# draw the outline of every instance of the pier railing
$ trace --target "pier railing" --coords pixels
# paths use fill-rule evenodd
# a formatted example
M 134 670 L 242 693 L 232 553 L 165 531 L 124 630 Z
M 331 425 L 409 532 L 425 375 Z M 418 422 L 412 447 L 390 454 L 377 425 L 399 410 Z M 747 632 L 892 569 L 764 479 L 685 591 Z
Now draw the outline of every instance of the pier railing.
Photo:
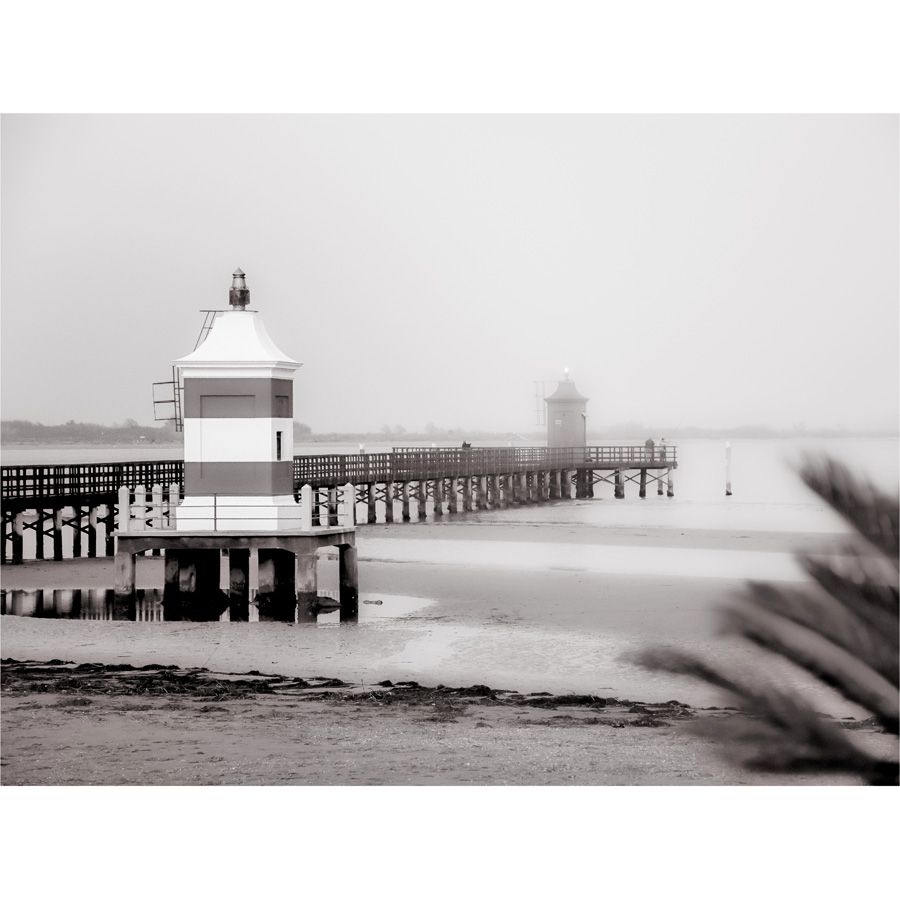
M 183 462 L 179 459 L 147 462 L 130 462 L 62 465 L 2 466 L 2 496 L 4 500 L 53 497 L 58 498 L 78 498 L 117 493 L 121 487 L 134 487 L 141 485 L 183 483 Z
M 390 453 L 305 455 L 294 457 L 293 468 L 295 492 L 305 483 L 314 488 L 335 485 L 413 481 L 551 470 L 642 468 L 677 468 L 677 455 L 675 446 L 608 445 L 573 448 L 512 447 L 466 448 L 396 448 Z M 122 486 L 183 484 L 184 466 L 182 460 L 61 465 L 2 466 L 2 497 L 4 501 L 56 499 L 78 501 L 117 493 Z

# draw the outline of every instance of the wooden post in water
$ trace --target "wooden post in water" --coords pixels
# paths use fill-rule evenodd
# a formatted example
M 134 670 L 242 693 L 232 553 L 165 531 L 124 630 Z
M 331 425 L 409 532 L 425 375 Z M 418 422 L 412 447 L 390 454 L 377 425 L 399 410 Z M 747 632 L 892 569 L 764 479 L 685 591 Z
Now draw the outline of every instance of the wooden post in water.
M 385 506 L 385 523 L 393 523 L 394 519 L 393 500 L 394 502 L 394 485 L 391 480 L 386 481 L 384 486 Z
M 732 483 L 731 474 L 732 454 L 732 450 L 730 441 L 726 441 L 725 446 L 725 457 L 726 463 L 725 467 L 726 475 L 726 496 L 732 496 Z
M 673 469 L 669 468 L 667 471 L 667 497 L 674 497 L 674 488 Z
M 401 487 L 402 515 L 402 521 L 407 522 L 411 521 L 410 510 L 410 502 L 409 481 L 403 481 Z
M 20 512 L 14 516 L 12 530 L 12 564 L 20 564 L 23 562 L 24 524 L 24 513 Z
M 417 500 L 418 519 L 422 520 L 426 519 L 427 513 L 427 502 L 428 484 L 426 479 L 421 479 L 418 481 Z
M 646 498 L 646 493 L 647 469 L 643 467 L 640 470 L 639 493 L 639 498 Z
M 484 510 L 488 508 L 487 497 L 487 480 L 486 476 L 480 476 L 478 479 L 478 483 L 476 505 L 478 510 Z
M 437 518 L 443 515 L 443 478 L 439 477 L 434 480 L 433 501 L 434 514 Z
M 615 470 L 615 480 L 614 499 L 624 499 L 624 489 L 623 474 L 621 470 Z
M 448 506 L 448 513 L 452 515 L 457 513 L 458 478 L 452 476 L 449 483 Z

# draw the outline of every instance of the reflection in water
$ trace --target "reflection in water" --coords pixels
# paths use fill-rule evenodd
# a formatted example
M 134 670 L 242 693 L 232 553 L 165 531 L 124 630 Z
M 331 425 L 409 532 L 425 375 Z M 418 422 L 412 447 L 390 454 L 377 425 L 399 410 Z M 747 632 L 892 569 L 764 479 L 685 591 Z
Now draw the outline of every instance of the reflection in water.
M 146 623 L 170 621 L 230 621 L 229 612 L 219 613 L 209 605 L 215 598 L 204 604 L 198 601 L 191 604 L 167 602 L 163 589 L 137 589 L 132 598 L 123 598 L 110 589 L 58 589 L 54 590 L 0 590 L 0 614 L 39 618 L 128 621 Z M 317 598 L 317 605 L 311 609 L 298 603 L 276 608 L 263 597 L 259 603 L 253 602 L 244 621 L 281 621 L 292 623 L 335 624 L 401 616 L 430 602 L 422 598 L 387 595 L 363 595 L 359 609 L 342 609 L 337 599 L 338 591 L 323 591 Z

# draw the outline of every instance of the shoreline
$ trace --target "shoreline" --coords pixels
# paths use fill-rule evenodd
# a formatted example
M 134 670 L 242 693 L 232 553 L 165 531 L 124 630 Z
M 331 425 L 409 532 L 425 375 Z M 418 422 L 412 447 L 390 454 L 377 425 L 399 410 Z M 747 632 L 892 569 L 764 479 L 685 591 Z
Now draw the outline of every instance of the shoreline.
M 855 784 L 849 777 L 747 771 L 714 755 L 714 742 L 694 735 L 691 726 L 699 720 L 743 714 L 731 708 L 696 709 L 674 701 L 659 705 L 588 695 L 521 694 L 476 684 L 466 688 L 424 687 L 415 682 L 352 685 L 323 678 L 298 679 L 252 671 L 236 675 L 170 667 L 66 663 L 58 659 L 43 663 L 2 660 L 4 729 L 2 781 L 3 785 L 148 785 L 163 786 L 236 785 L 485 785 L 814 785 Z M 866 722 L 847 722 L 858 740 L 872 744 L 882 738 Z

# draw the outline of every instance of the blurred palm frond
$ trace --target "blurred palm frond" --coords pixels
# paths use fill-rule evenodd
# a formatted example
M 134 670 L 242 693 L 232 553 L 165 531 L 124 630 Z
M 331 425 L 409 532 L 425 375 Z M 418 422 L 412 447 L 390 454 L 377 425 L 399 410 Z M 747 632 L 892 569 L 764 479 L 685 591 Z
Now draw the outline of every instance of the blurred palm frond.
M 870 482 L 858 479 L 842 464 L 830 458 L 808 458 L 799 472 L 804 482 L 854 527 L 853 537 L 841 551 L 827 557 L 803 555 L 799 559 L 811 579 L 803 588 L 752 582 L 738 595 L 736 604 L 722 611 L 725 630 L 805 670 L 870 713 L 870 722 L 890 734 L 897 735 L 900 722 L 900 618 L 898 614 L 898 584 L 900 573 L 900 501 L 879 492 Z M 853 774 L 869 784 L 898 784 L 898 763 L 863 748 L 841 725 L 817 712 L 798 691 L 787 691 L 760 677 L 733 674 L 692 655 L 658 647 L 641 654 L 637 661 L 645 667 L 698 678 L 731 693 L 748 716 L 705 721 L 702 729 L 722 739 L 721 750 L 750 767 L 784 771 L 836 772 Z

